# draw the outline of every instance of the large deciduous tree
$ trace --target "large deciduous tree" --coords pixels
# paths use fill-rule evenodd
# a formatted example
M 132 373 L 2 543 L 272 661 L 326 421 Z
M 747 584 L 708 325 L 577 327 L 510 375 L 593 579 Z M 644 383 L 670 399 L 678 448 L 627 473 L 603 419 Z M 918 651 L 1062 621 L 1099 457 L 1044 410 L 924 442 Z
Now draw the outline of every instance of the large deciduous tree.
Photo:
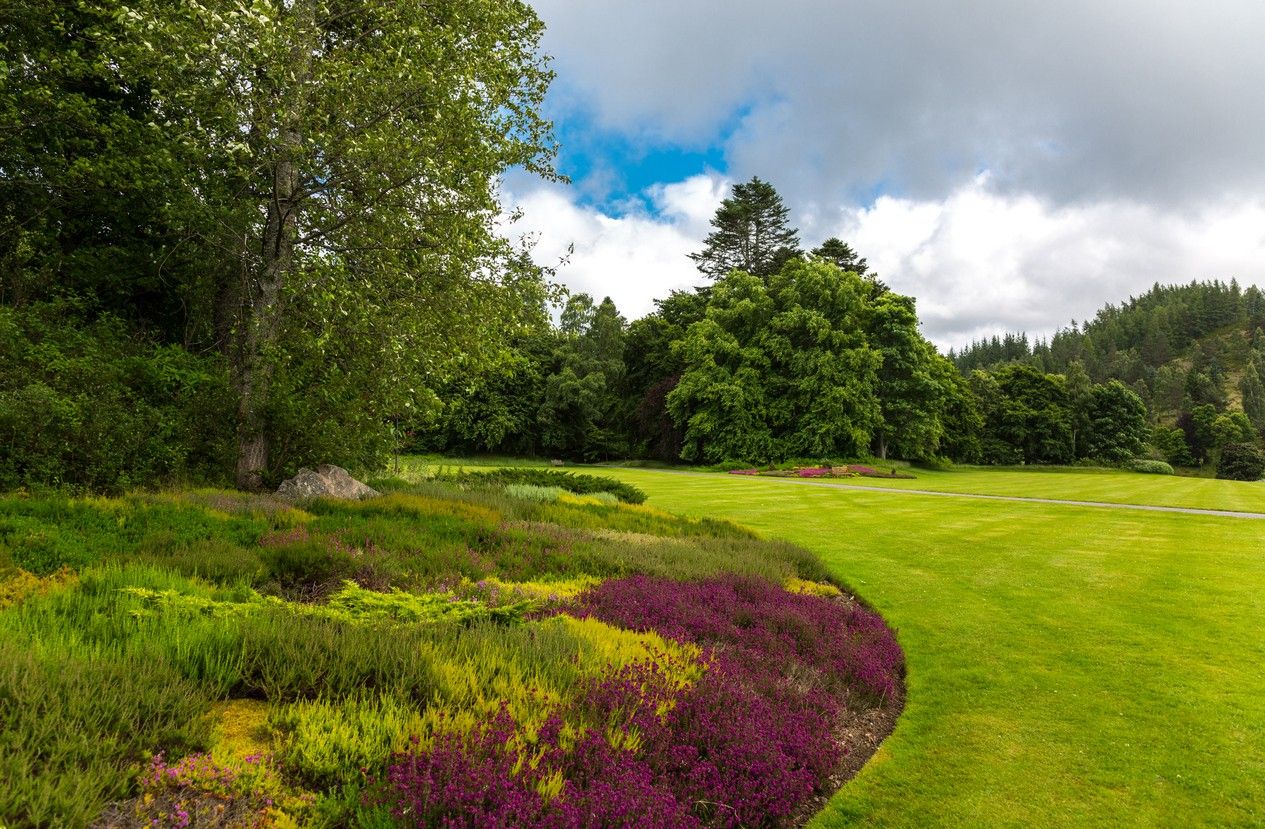
M 717 282 L 710 292 L 705 319 L 691 325 L 677 347 L 684 369 L 679 383 L 666 399 L 674 421 L 685 429 L 682 457 L 714 463 L 728 460 L 765 461 L 799 457 L 855 456 L 865 452 L 881 416 L 877 394 L 877 372 L 882 358 L 867 342 L 863 326 L 866 289 L 860 278 L 826 263 L 791 260 L 769 280 L 738 271 Z
M 184 166 L 171 186 L 188 201 L 181 222 L 214 271 L 220 329 L 236 395 L 237 483 L 257 489 L 269 473 L 274 421 L 282 394 L 305 394 L 294 384 L 354 373 L 375 419 L 425 400 L 428 386 L 476 362 L 494 318 L 501 333 L 515 330 L 510 308 L 524 307 L 519 298 L 505 303 L 504 277 L 533 281 L 519 269 L 499 267 L 509 253 L 495 235 L 497 176 L 513 165 L 551 175 L 549 126 L 537 113 L 551 74 L 537 48 L 543 26 L 528 6 L 516 0 L 440 0 L 423 4 L 385 0 L 204 0 L 186 3 L 140 0 L 122 14 L 127 26 L 114 51 L 123 74 L 151 91 L 158 120 L 178 140 L 172 149 Z M 298 360 L 318 367 L 305 373 L 294 365 Z M 355 349 L 340 347 L 354 337 Z

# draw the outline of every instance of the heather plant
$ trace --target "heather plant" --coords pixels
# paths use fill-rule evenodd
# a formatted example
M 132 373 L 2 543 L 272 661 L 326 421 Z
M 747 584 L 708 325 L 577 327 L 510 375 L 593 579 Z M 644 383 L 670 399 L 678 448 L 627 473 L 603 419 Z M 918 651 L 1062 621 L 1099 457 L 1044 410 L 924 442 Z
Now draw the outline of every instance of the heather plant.
M 9 574 L 0 576 L 0 609 L 19 603 L 28 597 L 43 596 L 54 590 L 63 589 L 76 583 L 77 577 L 74 572 L 66 567 L 54 573 L 41 577 L 24 570 L 18 569 Z
M 567 491 L 558 486 L 544 486 L 529 484 L 510 484 L 505 487 L 506 493 L 512 497 L 545 503 L 556 501 Z
M 574 494 L 585 495 L 596 493 L 610 493 L 624 503 L 641 504 L 646 500 L 645 493 L 636 487 L 614 479 L 601 476 L 545 469 L 513 467 L 490 470 L 460 470 L 454 471 L 440 470 L 434 475 L 435 479 L 469 485 L 489 487 L 503 487 L 525 484 L 546 487 L 557 487 Z
M 322 699 L 292 703 L 271 708 L 267 723 L 277 739 L 277 759 L 291 777 L 313 791 L 323 791 L 362 784 L 366 775 L 380 776 L 390 755 L 407 749 L 411 738 L 427 730 L 417 706 L 385 695 L 357 695 L 343 700 Z
M 502 712 L 484 726 L 467 735 L 448 733 L 429 746 L 396 757 L 376 795 L 399 822 L 419 826 L 467 826 L 473 829 L 496 829 L 500 827 L 545 827 L 563 829 L 597 826 L 614 827 L 654 826 L 669 829 L 699 826 L 687 808 L 655 783 L 650 769 L 629 750 L 613 747 L 602 733 L 588 728 L 567 747 L 563 747 L 561 719 L 552 716 L 540 729 L 531 751 L 517 737 L 515 721 Z
M 206 747 L 210 729 L 203 715 L 208 704 L 198 690 L 163 662 L 83 644 L 42 643 L 22 636 L 0 636 L 0 794 L 0 824 L 11 826 L 88 825 L 108 802 L 129 792 L 134 766 L 154 750 L 181 753 Z
M 666 637 L 722 649 L 724 661 L 787 677 L 798 664 L 818 672 L 832 692 L 850 691 L 877 702 L 895 696 L 904 659 L 894 637 L 876 613 L 856 605 L 845 605 L 824 597 L 787 592 L 777 585 L 759 579 L 731 576 L 696 582 L 681 582 L 636 575 L 625 579 L 607 581 L 580 597 L 575 611 L 633 630 L 653 630 Z
M 95 829 L 123 829 L 138 826 L 184 829 L 280 829 L 297 826 L 293 815 L 302 815 L 312 804 L 312 795 L 295 795 L 284 783 L 266 756 L 251 756 L 238 763 L 221 764 L 205 753 L 194 753 L 170 764 L 161 752 L 154 756 L 138 780 L 139 795 L 111 806 L 94 824 Z
M 803 579 L 796 577 L 789 577 L 783 581 L 783 586 L 788 592 L 829 598 L 840 597 L 843 593 L 837 586 L 828 582 L 820 582 Z

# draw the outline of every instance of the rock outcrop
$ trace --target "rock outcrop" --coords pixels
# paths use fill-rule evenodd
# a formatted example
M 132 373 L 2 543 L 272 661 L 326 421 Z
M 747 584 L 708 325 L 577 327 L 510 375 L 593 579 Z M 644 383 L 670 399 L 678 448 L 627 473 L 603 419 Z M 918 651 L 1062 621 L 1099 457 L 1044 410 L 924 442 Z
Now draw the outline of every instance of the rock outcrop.
M 277 496 L 289 500 L 300 500 L 320 497 L 350 499 L 356 500 L 379 496 L 379 492 L 352 477 L 345 469 L 334 465 L 322 464 L 315 469 L 301 468 L 294 477 L 283 482 L 277 490 Z

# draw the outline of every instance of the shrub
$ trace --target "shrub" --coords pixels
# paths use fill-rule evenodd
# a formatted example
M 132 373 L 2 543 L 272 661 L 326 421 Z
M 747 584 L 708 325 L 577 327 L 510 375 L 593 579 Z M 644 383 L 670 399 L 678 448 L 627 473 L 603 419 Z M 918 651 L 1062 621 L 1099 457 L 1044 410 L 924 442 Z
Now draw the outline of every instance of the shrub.
M 312 796 L 301 797 L 291 793 L 265 758 L 251 757 L 240 763 L 222 765 L 205 752 L 189 755 L 170 765 L 160 753 L 153 757 L 138 781 L 142 791 L 138 796 L 112 806 L 93 825 L 95 829 L 128 829 L 136 826 L 199 829 L 264 829 L 295 824 L 291 814 L 306 812 Z
M 231 409 L 226 370 L 218 358 L 194 355 L 177 346 L 157 346 L 131 335 L 121 320 L 105 316 L 92 321 L 68 303 L 46 303 L 17 308 L 0 306 L 0 464 L 0 489 L 56 486 L 115 491 L 139 484 L 184 477 L 219 477 L 227 467 L 228 433 L 222 427 Z
M 1245 481 L 1259 481 L 1265 473 L 1265 454 L 1257 445 L 1242 443 L 1230 443 L 1223 447 L 1217 470 L 1217 478 L 1222 479 Z
M 332 544 L 330 539 L 323 537 L 313 537 L 303 525 L 287 532 L 270 534 L 261 539 L 261 557 L 269 578 L 274 581 L 278 591 L 286 597 L 295 600 L 313 600 L 323 597 L 352 576 L 357 566 L 349 552 Z
M 590 728 L 573 739 L 570 749 L 564 748 L 562 720 L 552 717 L 540 731 L 533 749 L 525 749 L 513 719 L 503 712 L 469 736 L 449 733 L 430 747 L 396 757 L 379 796 L 399 821 L 418 826 L 465 826 L 477 829 L 548 826 L 560 829 L 587 827 L 695 827 L 699 825 L 684 805 L 653 781 L 653 772 L 630 751 L 612 747 L 603 734 Z
M 87 826 L 108 802 L 129 793 L 135 766 L 155 750 L 181 753 L 205 747 L 210 729 L 204 716 L 208 701 L 165 662 L 93 647 L 42 647 L 7 635 L 0 638 L 0 781 L 0 824 L 14 826 Z
M 388 696 L 358 696 L 342 701 L 319 700 L 294 703 L 272 709 L 268 720 L 279 741 L 278 758 L 288 774 L 310 789 L 316 791 L 364 783 L 366 776 L 379 777 L 391 755 L 406 750 L 412 737 L 422 732 L 423 724 L 416 708 Z
M 1140 473 L 1170 475 L 1174 474 L 1174 469 L 1169 463 L 1160 460 L 1146 459 L 1132 459 L 1123 464 L 1124 468 L 1128 470 Z
M 527 484 L 511 484 L 506 487 L 506 493 L 513 497 L 545 503 L 556 501 L 567 490 L 554 486 L 542 486 Z
M 488 471 L 467 470 L 449 473 L 444 471 L 436 475 L 436 479 L 468 484 L 503 487 L 522 484 L 544 487 L 557 487 L 572 493 L 582 495 L 605 492 L 615 495 L 622 503 L 643 504 L 647 497 L 643 491 L 632 485 L 607 477 L 548 469 L 530 468 L 502 468 Z

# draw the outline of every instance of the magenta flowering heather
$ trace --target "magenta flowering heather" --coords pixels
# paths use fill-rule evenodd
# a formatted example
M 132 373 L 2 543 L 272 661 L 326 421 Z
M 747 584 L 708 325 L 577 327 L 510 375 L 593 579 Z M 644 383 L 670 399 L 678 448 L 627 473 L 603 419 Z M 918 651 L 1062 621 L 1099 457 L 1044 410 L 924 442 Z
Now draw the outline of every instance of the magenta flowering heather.
M 423 827 L 545 827 L 553 829 L 588 827 L 769 827 L 786 825 L 812 795 L 824 789 L 844 752 L 832 733 L 846 699 L 887 700 L 897 692 L 903 657 L 890 630 L 874 612 L 826 598 L 790 593 L 766 581 L 736 576 L 689 583 L 641 576 L 605 582 L 582 595 L 570 611 L 636 630 L 654 630 L 670 638 L 697 643 L 705 649 L 703 676 L 681 691 L 655 663 L 636 663 L 590 681 L 541 728 L 534 741 L 520 731 L 506 711 L 474 734 L 441 736 L 431 747 L 395 757 L 376 795 L 404 825 Z M 580 730 L 572 741 L 560 739 L 564 721 Z
M 405 826 L 430 827 L 577 829 L 589 827 L 662 827 L 666 829 L 694 829 L 701 824 L 666 788 L 655 785 L 652 769 L 629 750 L 613 748 L 601 732 L 586 728 L 569 748 L 562 748 L 562 720 L 554 716 L 542 726 L 528 756 L 521 755 L 514 720 L 503 710 L 490 724 L 470 735 L 449 734 L 438 738 L 430 749 L 398 755 L 388 770 L 380 802 L 389 807 L 393 818 Z M 561 788 L 551 797 L 540 791 L 555 774 L 561 777 Z
M 830 467 L 811 467 L 807 468 L 801 468 L 796 470 L 797 477 L 808 478 L 827 477 L 831 475 L 832 471 Z
M 889 700 L 896 692 L 904 658 L 892 632 L 875 612 L 858 606 L 850 606 L 826 597 L 792 593 L 761 579 L 734 576 L 686 583 L 640 575 L 601 583 L 581 596 L 573 612 L 637 631 L 655 631 L 670 638 L 706 646 L 721 646 L 724 659 L 789 677 L 805 666 L 820 673 L 825 687 L 832 692 L 849 691 L 875 701 Z

